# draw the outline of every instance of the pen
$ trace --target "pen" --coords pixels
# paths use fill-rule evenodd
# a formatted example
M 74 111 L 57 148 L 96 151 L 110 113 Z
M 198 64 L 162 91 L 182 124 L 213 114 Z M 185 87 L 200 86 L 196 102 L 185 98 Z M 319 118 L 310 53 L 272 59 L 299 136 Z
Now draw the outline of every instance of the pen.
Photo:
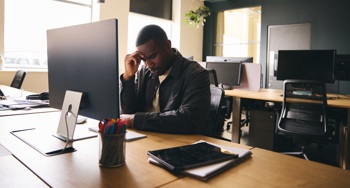
M 126 126 L 127 128 L 126 124 L 123 124 L 122 128 L 121 133 L 125 133 L 126 131 Z
M 115 130 L 116 128 L 115 124 L 112 124 L 109 129 L 108 132 L 108 134 L 115 134 Z
M 107 134 L 108 132 L 109 127 L 107 123 L 104 127 L 104 129 L 102 133 L 103 133 Z
M 127 125 L 127 121 L 120 119 L 121 118 L 116 119 L 110 118 L 112 119 L 105 119 L 100 121 L 98 125 L 99 127 L 99 132 L 105 134 L 121 134 L 126 132 Z
M 122 123 L 121 125 L 118 121 L 117 126 L 116 134 L 120 134 L 122 130 Z
M 104 129 L 104 125 L 105 126 L 103 121 L 100 121 L 99 124 L 99 132 L 102 133 L 103 133 Z

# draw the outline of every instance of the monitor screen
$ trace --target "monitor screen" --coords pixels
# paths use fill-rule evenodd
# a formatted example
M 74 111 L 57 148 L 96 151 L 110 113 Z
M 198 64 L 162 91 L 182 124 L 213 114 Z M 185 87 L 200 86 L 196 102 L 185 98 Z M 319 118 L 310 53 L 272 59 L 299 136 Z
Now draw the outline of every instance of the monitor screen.
M 297 79 L 298 80 L 315 80 L 322 81 L 326 83 L 334 83 L 334 66 L 336 54 L 336 50 L 279 50 L 278 54 L 277 75 L 277 80 Z
M 249 63 L 253 63 L 253 57 L 230 57 L 214 56 L 207 56 L 206 59 L 207 62 L 234 62 Z
M 337 80 L 350 81 L 350 54 L 338 54 L 336 55 L 335 70 L 335 79 Z
M 207 62 L 206 64 L 206 68 L 209 69 L 214 69 L 216 72 L 217 78 L 219 83 L 224 85 L 235 86 L 240 86 L 241 76 L 242 63 L 238 62 Z
M 83 93 L 82 102 L 80 106 L 79 114 L 91 118 L 99 120 L 106 118 L 119 118 L 119 88 L 118 65 L 118 21 L 114 19 L 102 21 L 48 30 L 47 33 L 48 73 L 49 84 L 50 106 L 54 108 L 61 109 L 63 103 L 66 90 L 81 92 Z

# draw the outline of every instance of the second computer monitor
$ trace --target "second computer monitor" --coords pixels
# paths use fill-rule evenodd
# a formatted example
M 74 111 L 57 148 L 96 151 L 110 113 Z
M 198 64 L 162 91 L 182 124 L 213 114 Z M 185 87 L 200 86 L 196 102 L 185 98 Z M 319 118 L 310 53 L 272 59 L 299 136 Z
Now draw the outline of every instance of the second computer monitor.
M 285 80 L 289 79 L 302 80 L 313 80 L 322 81 L 326 83 L 334 83 L 335 79 L 334 74 L 334 66 L 336 54 L 336 50 L 279 50 L 278 55 L 277 80 Z
M 223 85 L 225 87 L 240 86 L 241 76 L 242 63 L 240 62 L 207 62 L 206 64 L 206 68 L 209 69 L 214 69 L 216 72 L 217 78 L 219 83 Z
M 234 62 L 249 63 L 253 63 L 253 57 L 231 57 L 215 56 L 206 56 L 206 62 Z

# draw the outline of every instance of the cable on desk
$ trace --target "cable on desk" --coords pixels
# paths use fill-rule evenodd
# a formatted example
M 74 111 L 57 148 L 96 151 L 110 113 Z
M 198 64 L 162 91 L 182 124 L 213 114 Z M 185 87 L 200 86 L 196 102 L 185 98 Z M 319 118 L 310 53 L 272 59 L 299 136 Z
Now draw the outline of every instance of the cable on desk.
M 68 121 L 67 121 L 69 113 L 74 114 L 72 115 L 76 116 L 72 111 L 72 105 L 70 105 L 69 104 L 68 109 L 65 114 L 65 118 L 66 134 L 66 143 L 64 147 L 60 152 L 59 154 L 61 154 L 65 152 L 69 143 L 69 132 L 68 125 Z

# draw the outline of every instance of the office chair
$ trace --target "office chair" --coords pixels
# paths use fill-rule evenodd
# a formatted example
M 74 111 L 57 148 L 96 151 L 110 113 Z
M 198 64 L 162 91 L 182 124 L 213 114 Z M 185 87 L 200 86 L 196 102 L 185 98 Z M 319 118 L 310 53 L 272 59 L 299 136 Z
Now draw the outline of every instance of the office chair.
M 222 126 L 224 122 L 224 116 L 221 109 L 223 104 L 224 98 L 224 90 L 221 88 L 214 85 L 210 85 L 211 96 L 210 111 L 204 126 L 201 134 L 212 137 L 216 138 L 220 138 L 222 130 Z
M 214 69 L 207 69 L 207 70 L 209 74 L 209 79 L 211 84 L 217 87 L 219 87 L 219 85 L 216 72 Z
M 309 160 L 304 150 L 306 145 L 310 143 L 313 140 L 320 138 L 326 134 L 327 130 L 327 98 L 325 86 L 324 82 L 299 80 L 286 80 L 284 81 L 282 110 L 277 125 L 277 133 L 281 133 L 285 135 L 293 137 L 293 142 L 299 146 L 300 150 L 299 152 L 284 152 L 282 153 L 293 155 L 301 155 L 307 160 Z
M 24 80 L 25 76 L 26 76 L 26 72 L 23 70 L 18 70 L 15 75 L 10 86 L 15 88 L 20 89 Z
M 227 120 L 229 120 L 231 118 L 233 102 L 233 97 L 228 96 L 224 96 L 225 99 L 222 107 L 222 111 L 224 111 L 226 121 Z M 221 87 L 222 89 L 222 86 L 219 86 L 218 80 L 217 78 L 216 71 L 213 69 L 207 69 L 209 73 L 209 77 L 210 81 L 211 84 L 216 86 L 217 87 Z M 242 112 L 245 116 L 245 118 L 241 120 L 241 124 L 240 127 L 244 126 L 244 125 L 248 126 L 249 122 L 249 111 L 244 109 L 243 108 Z M 228 121 L 226 124 L 226 130 L 230 130 L 231 124 L 232 126 L 232 121 Z
M 222 105 L 221 110 L 224 115 L 225 120 L 230 119 L 232 111 L 233 99 L 233 98 L 228 96 L 224 96 L 224 100 Z M 218 87 L 222 88 L 219 84 L 217 77 L 216 71 L 213 69 L 207 69 L 209 73 L 209 75 L 210 83 L 215 86 Z M 227 128 L 230 124 L 231 123 L 232 125 L 232 122 L 227 122 L 226 126 Z M 224 123 L 223 121 L 222 130 L 223 132 L 224 127 Z

